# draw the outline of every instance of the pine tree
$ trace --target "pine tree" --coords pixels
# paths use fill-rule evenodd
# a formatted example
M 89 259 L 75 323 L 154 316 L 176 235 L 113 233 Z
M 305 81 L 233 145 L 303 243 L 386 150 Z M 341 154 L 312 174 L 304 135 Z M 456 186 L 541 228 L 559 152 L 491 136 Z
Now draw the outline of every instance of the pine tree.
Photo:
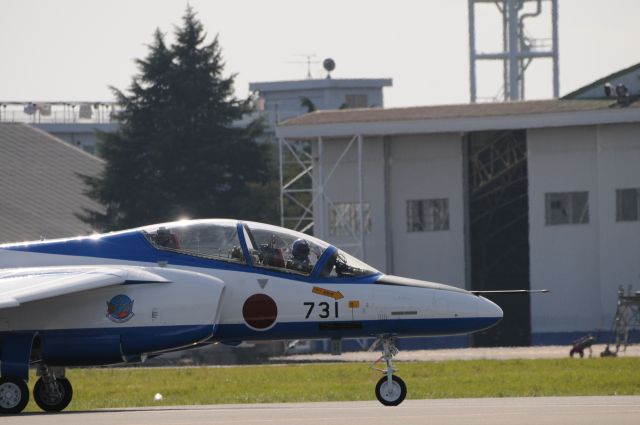
M 276 214 L 273 164 L 270 146 L 255 142 L 262 130 L 262 122 L 257 120 L 242 128 L 233 124 L 253 110 L 251 99 L 236 99 L 233 89 L 234 75 L 224 78 L 222 57 L 217 35 L 209 45 L 205 43 L 206 35 L 193 10 L 188 6 L 180 27 L 175 30 L 175 43 L 169 49 L 160 30 L 156 31 L 147 57 L 137 61 L 139 74 L 134 77 L 127 93 L 112 88 L 122 110 L 118 116 L 120 127 L 116 133 L 102 133 L 101 155 L 106 161 L 104 172 L 98 177 L 83 176 L 88 186 L 87 194 L 105 206 L 105 212 L 86 211 L 82 219 L 100 230 L 120 229 L 151 223 L 175 220 L 179 218 L 226 217 L 274 221 Z

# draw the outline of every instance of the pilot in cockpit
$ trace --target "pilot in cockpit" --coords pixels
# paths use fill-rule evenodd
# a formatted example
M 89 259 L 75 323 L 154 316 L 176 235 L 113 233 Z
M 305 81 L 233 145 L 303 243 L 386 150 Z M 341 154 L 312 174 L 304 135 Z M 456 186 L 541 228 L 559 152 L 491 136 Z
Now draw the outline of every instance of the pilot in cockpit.
M 164 227 L 160 227 L 157 231 L 155 240 L 157 245 L 163 247 L 173 249 L 179 249 L 180 245 L 177 238 L 174 234 Z
M 289 269 L 305 273 L 311 272 L 312 268 L 309 258 L 310 250 L 309 244 L 306 240 L 302 239 L 298 239 L 293 242 L 291 251 L 292 255 L 290 259 L 287 262 L 286 267 Z
M 269 243 L 260 245 L 260 262 L 262 265 L 280 268 L 285 267 L 285 263 L 283 255 L 282 249 L 278 247 L 278 241 L 276 235 L 272 233 Z

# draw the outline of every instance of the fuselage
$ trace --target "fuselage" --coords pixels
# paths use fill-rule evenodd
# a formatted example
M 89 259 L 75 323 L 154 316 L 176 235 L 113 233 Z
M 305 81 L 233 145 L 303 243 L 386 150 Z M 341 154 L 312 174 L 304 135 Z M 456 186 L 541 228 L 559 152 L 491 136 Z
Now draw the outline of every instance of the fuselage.
M 75 267 L 102 265 L 146 269 L 166 279 L 167 283 L 137 281 L 23 304 L 18 308 L 0 309 L 0 336 L 12 333 L 37 333 L 42 347 L 42 356 L 48 364 L 98 364 L 139 360 L 159 352 L 215 341 L 230 343 L 251 340 L 303 339 L 365 337 L 380 335 L 411 336 L 451 335 L 472 332 L 490 327 L 502 319 L 502 310 L 489 300 L 452 286 L 385 275 L 329 245 L 310 237 L 277 227 L 226 220 L 200 220 L 183 223 L 172 223 L 101 235 L 50 241 L 0 245 L 0 285 L 2 269 L 28 268 L 34 272 L 55 276 Z M 309 240 L 313 261 L 295 269 L 289 241 L 302 239 Z

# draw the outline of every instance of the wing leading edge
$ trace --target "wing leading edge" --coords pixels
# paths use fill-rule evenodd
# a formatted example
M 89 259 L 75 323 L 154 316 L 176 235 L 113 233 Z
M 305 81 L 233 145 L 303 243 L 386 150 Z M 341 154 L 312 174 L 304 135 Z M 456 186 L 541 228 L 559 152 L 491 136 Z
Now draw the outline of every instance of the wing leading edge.
M 119 266 L 84 266 L 80 267 L 45 267 L 10 269 L 0 270 L 0 309 L 17 307 L 26 302 L 41 300 L 100 288 L 128 283 L 167 283 L 169 280 L 143 268 Z

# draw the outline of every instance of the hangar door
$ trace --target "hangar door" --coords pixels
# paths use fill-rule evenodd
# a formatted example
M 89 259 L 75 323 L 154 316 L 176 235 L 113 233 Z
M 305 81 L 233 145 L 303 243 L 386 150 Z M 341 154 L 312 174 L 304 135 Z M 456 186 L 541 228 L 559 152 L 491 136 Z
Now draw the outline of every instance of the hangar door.
M 494 290 L 529 289 L 528 186 L 525 130 L 473 132 L 466 135 L 465 143 L 467 163 L 468 219 L 468 265 L 472 290 Z M 504 308 L 504 319 L 500 324 L 485 332 L 474 334 L 473 346 L 506 346 L 529 345 L 531 336 L 530 303 L 528 294 L 499 295 L 486 296 Z

